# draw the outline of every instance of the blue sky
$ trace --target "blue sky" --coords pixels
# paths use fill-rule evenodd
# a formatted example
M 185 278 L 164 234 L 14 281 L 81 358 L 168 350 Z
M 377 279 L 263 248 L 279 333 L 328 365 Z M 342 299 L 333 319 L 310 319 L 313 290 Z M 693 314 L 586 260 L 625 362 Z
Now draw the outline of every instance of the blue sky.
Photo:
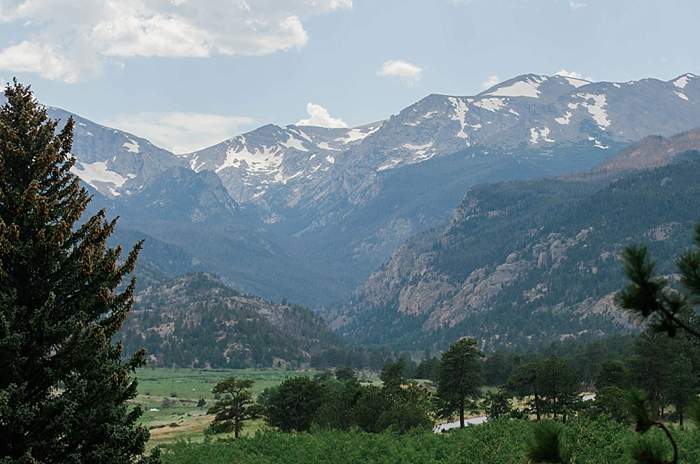
M 563 70 L 596 80 L 624 81 L 649 77 L 669 79 L 685 72 L 700 74 L 700 55 L 696 33 L 700 17 L 700 2 L 694 0 L 145 0 L 0 0 L 0 78 L 5 80 L 15 75 L 32 85 L 43 103 L 63 107 L 96 121 L 132 131 L 170 149 L 186 152 L 267 123 L 288 124 L 304 119 L 320 124 L 355 125 L 382 119 L 430 93 L 466 95 L 479 93 L 488 81 L 504 80 L 522 73 L 553 74 Z

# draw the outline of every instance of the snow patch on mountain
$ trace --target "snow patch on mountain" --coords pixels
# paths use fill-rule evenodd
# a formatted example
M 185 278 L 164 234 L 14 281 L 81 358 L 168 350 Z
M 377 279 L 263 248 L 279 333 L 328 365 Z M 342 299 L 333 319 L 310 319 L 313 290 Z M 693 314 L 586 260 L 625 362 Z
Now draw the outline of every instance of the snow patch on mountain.
M 381 128 L 381 124 L 374 127 L 364 128 L 354 128 L 348 131 L 345 137 L 338 138 L 335 140 L 343 144 L 348 144 L 354 142 L 361 141 Z
M 466 123 L 466 116 L 469 110 L 467 103 L 462 99 L 455 97 L 449 97 L 448 100 L 453 107 L 454 111 L 451 117 L 452 120 L 458 121 L 460 125 L 460 129 L 456 136 L 463 139 L 468 139 L 469 137 L 465 131 Z
M 567 125 L 570 123 L 572 115 L 572 111 L 567 111 L 563 116 L 555 118 L 555 122 L 556 122 L 561 125 Z
M 206 161 L 199 161 L 199 155 L 195 153 L 189 161 L 189 168 L 196 172 L 200 172 L 204 167 L 206 165 Z
M 241 148 L 237 149 L 231 146 L 226 153 L 226 159 L 216 170 L 217 173 L 229 167 L 240 167 L 244 162 L 250 170 L 256 172 L 268 172 L 277 170 L 282 164 L 283 158 L 280 154 L 278 147 L 262 147 L 262 149 L 256 149 L 252 152 L 248 150 L 245 144 L 242 144 Z
M 405 148 L 411 150 L 421 155 L 425 153 L 433 144 L 433 142 L 428 142 L 428 143 L 420 145 L 416 145 L 407 143 L 402 146 Z
M 556 142 L 549 137 L 550 130 L 547 126 L 542 128 L 530 128 L 530 144 L 539 144 L 540 139 L 545 142 L 550 143 Z
M 597 148 L 603 149 L 607 149 L 610 147 L 606 145 L 605 145 L 599 141 L 599 140 L 594 137 L 590 136 L 588 136 L 588 140 L 594 142 L 594 146 Z
M 133 153 L 138 153 L 140 152 L 140 148 L 139 143 L 131 139 L 128 139 L 128 141 L 122 144 L 122 147 L 126 148 L 128 152 Z
M 430 111 L 420 116 L 416 119 L 413 121 L 409 121 L 402 123 L 405 125 L 414 127 L 419 125 L 425 121 L 426 120 L 430 119 L 440 112 L 437 111 Z
M 546 77 L 540 77 L 530 76 L 524 79 L 516 81 L 509 85 L 501 87 L 498 87 L 494 90 L 487 93 L 486 95 L 508 97 L 524 97 L 537 98 L 540 96 L 539 85 L 547 79 Z
M 589 113 L 598 126 L 602 128 L 607 128 L 611 123 L 606 109 L 607 103 L 606 95 L 602 94 L 577 94 L 577 97 L 581 98 L 583 101 L 579 103 L 582 107 L 586 108 Z M 568 105 L 571 109 L 571 104 Z
M 590 81 L 578 78 L 561 76 L 566 79 L 569 84 L 577 88 L 591 83 Z
M 306 152 L 310 151 L 306 148 L 305 149 L 303 142 L 292 135 L 290 133 L 288 140 L 284 142 L 281 143 L 281 145 L 287 148 L 294 149 L 305 152 Z
M 320 149 L 324 150 L 341 151 L 341 149 L 333 147 L 326 142 L 321 142 L 317 145 Z M 315 156 L 314 154 L 312 157 Z
M 686 74 L 679 77 L 673 81 L 674 86 L 681 89 L 684 89 L 687 85 L 692 77 L 696 77 L 694 75 L 690 74 Z
M 111 184 L 110 191 L 113 195 L 117 196 L 120 194 L 115 188 L 121 187 L 128 179 L 134 177 L 132 173 L 125 177 L 116 172 L 109 169 L 106 163 L 102 161 L 91 163 L 87 163 L 79 162 L 71 168 L 71 172 L 76 175 L 82 180 L 98 190 L 101 184 Z
M 485 99 L 478 100 L 473 103 L 474 106 L 493 112 L 495 112 L 505 107 L 505 100 L 501 98 L 483 98 Z

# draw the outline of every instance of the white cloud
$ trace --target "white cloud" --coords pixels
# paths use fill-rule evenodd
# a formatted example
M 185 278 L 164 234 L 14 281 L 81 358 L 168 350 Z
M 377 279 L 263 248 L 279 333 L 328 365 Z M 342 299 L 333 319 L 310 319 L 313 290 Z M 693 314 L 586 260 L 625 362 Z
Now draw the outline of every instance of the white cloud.
M 256 120 L 243 116 L 234 116 L 204 113 L 182 112 L 158 113 L 147 113 L 125 114 L 119 115 L 106 121 L 106 125 L 130 132 L 146 138 L 157 145 L 177 153 L 186 153 L 218 143 L 250 127 Z
M 46 44 L 38 44 L 25 41 L 0 50 L 0 69 L 11 70 L 17 72 L 27 72 L 36 73 L 47 79 L 61 80 L 72 83 L 78 81 L 78 75 L 62 56 L 52 47 Z
M 565 69 L 561 69 L 554 74 L 556 75 L 577 79 L 580 79 L 589 81 L 593 81 L 593 79 L 589 77 L 585 77 L 580 73 L 574 71 L 570 71 Z
M 344 128 L 348 126 L 342 119 L 331 117 L 327 109 L 320 105 L 308 102 L 306 108 L 309 118 L 300 120 L 295 124 L 301 126 L 316 126 L 332 128 Z
M 482 88 L 487 89 L 494 86 L 500 82 L 499 76 L 495 75 L 491 75 L 483 82 L 482 83 Z
M 423 71 L 421 67 L 403 60 L 386 60 L 377 72 L 377 75 L 383 77 L 397 77 L 408 83 L 414 83 L 421 80 Z
M 302 20 L 308 17 L 336 10 L 353 8 L 351 0 L 102 0 L 0 0 L 0 23 L 20 23 L 24 32 L 20 45 L 32 50 L 33 61 L 28 64 L 17 59 L 17 45 L 0 45 L 0 54 L 9 57 L 0 62 L 0 69 L 17 72 L 35 72 L 46 78 L 73 82 L 87 75 L 98 74 L 107 57 L 203 57 L 215 55 L 261 55 L 303 47 L 309 39 Z
M 588 5 L 588 4 L 584 2 L 572 0 L 570 0 L 569 3 L 569 7 L 574 10 L 575 10 L 589 6 Z

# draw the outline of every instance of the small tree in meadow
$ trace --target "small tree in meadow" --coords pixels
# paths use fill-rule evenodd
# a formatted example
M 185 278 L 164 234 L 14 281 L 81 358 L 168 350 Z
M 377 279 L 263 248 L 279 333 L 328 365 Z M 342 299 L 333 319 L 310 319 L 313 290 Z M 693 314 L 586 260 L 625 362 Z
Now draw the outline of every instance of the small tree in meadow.
M 208 410 L 208 414 L 214 414 L 215 416 L 211 425 L 211 430 L 216 433 L 221 433 L 233 431 L 235 438 L 239 438 L 245 421 L 257 417 L 257 408 L 255 404 L 250 390 L 254 382 L 252 380 L 238 379 L 231 377 L 216 384 L 212 392 L 218 394 L 220 399 Z

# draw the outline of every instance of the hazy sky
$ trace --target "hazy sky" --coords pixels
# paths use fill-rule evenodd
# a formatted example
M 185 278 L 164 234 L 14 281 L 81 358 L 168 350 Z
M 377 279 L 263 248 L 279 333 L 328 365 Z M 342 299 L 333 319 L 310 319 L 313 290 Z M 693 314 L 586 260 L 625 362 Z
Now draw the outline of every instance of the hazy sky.
M 312 124 L 355 125 L 382 119 L 430 93 L 468 95 L 480 92 L 487 84 L 525 73 L 553 74 L 563 70 L 596 80 L 623 81 L 648 77 L 669 79 L 685 72 L 700 74 L 700 50 L 697 33 L 700 16 L 700 0 L 206 0 L 0 0 L 0 79 L 16 76 L 32 84 L 41 101 L 73 111 L 90 119 L 140 134 L 167 148 L 183 151 L 205 146 L 265 123 L 289 124 L 302 120 Z

